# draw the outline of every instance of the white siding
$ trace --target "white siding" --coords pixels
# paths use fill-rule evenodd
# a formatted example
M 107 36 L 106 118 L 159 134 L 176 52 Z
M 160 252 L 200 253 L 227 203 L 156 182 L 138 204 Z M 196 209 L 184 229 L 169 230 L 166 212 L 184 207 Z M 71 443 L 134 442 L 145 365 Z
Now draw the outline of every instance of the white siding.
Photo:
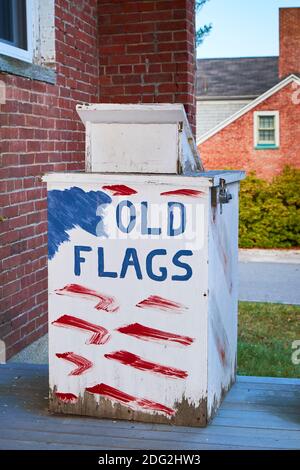
M 207 101 L 197 100 L 197 115 L 196 119 L 197 129 L 197 140 L 203 135 L 207 132 L 212 129 L 216 126 L 251 102 L 253 100 L 217 100 Z

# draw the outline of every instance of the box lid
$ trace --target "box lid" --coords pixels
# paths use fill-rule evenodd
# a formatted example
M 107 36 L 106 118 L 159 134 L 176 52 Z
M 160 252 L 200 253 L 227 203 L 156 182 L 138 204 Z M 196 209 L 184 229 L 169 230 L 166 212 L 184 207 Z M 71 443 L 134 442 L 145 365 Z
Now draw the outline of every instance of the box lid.
M 77 105 L 76 109 L 86 128 L 87 145 L 86 150 L 86 170 L 91 172 L 144 173 L 157 173 L 184 174 L 188 171 L 202 171 L 203 167 L 187 118 L 183 104 L 113 104 L 99 103 L 101 104 Z
M 218 187 L 222 178 L 229 184 L 237 182 L 245 178 L 245 172 L 241 171 L 230 171 L 218 170 L 220 171 L 200 172 L 189 175 L 165 175 L 149 174 L 145 175 L 135 174 L 124 174 L 90 173 L 83 172 L 57 173 L 48 173 L 43 176 L 43 181 L 50 183 L 85 184 L 99 183 L 99 181 L 106 181 L 110 184 L 125 184 L 129 185 L 133 182 L 140 184 L 162 184 L 167 186 L 178 185 L 178 184 L 195 188 L 204 187 Z

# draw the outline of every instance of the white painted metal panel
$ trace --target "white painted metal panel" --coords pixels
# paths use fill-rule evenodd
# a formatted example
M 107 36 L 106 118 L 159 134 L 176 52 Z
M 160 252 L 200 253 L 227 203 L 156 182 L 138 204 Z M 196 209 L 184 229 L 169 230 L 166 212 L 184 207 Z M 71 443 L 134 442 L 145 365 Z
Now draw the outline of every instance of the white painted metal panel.
M 159 175 L 159 183 L 165 186 L 166 190 L 169 186 L 178 185 L 183 187 L 187 186 L 196 190 L 201 187 L 206 188 L 219 186 L 220 177 L 226 179 L 226 184 L 229 183 L 237 182 L 245 177 L 245 173 L 241 171 L 225 171 L 211 171 L 200 173 L 196 173 L 189 176 L 181 175 Z M 43 181 L 51 183 L 66 183 L 72 185 L 76 184 L 83 185 L 91 183 L 97 183 L 100 178 L 108 184 L 129 184 L 132 180 L 133 175 L 125 174 L 86 173 L 78 172 L 72 172 L 70 173 L 49 173 L 43 177 Z M 134 174 L 134 181 L 137 183 L 158 184 L 158 175 L 140 174 Z
M 117 104 L 103 104 L 77 105 L 77 111 L 86 127 L 86 171 L 90 172 L 161 173 L 185 174 L 203 170 L 201 160 L 182 104 L 123 105 Z
M 129 125 L 122 123 L 90 123 L 90 153 L 93 167 L 93 171 L 129 173 L 153 173 L 155 168 L 155 173 L 171 173 L 176 174 L 178 165 L 178 126 L 176 124 L 143 124 L 137 123 Z
M 215 207 L 209 206 L 208 225 L 208 256 L 209 270 L 208 327 L 208 420 L 215 414 L 225 394 L 234 382 L 236 374 L 238 299 L 238 207 L 239 181 L 226 186 L 232 197 L 230 203 L 222 205 L 222 214 L 219 204 Z
M 178 185 L 182 178 L 176 177 L 176 184 L 163 185 L 157 175 L 155 183 L 141 182 L 139 176 L 127 175 L 127 185 L 108 184 L 110 176 L 98 175 L 98 180 L 89 182 L 85 174 L 85 183 L 76 185 L 71 182 L 48 182 L 49 238 L 49 351 L 51 402 L 53 411 L 117 418 L 191 425 L 206 425 L 207 377 L 207 317 L 208 311 L 207 218 L 209 189 L 197 184 L 196 178 L 184 178 L 186 184 Z M 182 340 L 154 340 L 121 333 L 117 328 L 135 324 L 177 336 Z M 126 351 L 145 361 L 169 369 L 170 373 L 157 373 L 153 368 L 141 370 L 105 356 L 120 351 Z M 92 334 L 84 325 L 67 325 L 70 317 L 106 329 L 110 337 L 105 344 L 89 344 Z M 125 403 L 85 390 L 103 384 L 137 399 L 135 403 Z M 125 203 L 122 222 L 126 227 L 126 214 L 128 207 L 134 207 L 135 213 L 134 226 L 130 233 L 121 233 L 116 222 L 118 206 Z M 174 228 L 180 226 L 181 207 L 185 209 L 185 232 L 171 235 L 169 205 L 174 203 L 178 210 L 174 212 Z M 83 374 L 68 375 L 75 369 L 70 352 L 92 364 Z M 137 275 L 136 262 L 130 264 L 122 278 L 127 248 L 136 250 L 142 278 Z M 173 302 L 172 307 L 164 308 L 157 303 L 149 309 L 137 305 L 153 296 Z M 147 227 L 162 229 L 160 234 L 145 235 L 145 219 L 142 214 L 144 203 L 148 204 Z M 98 297 L 89 295 L 73 288 L 70 293 L 70 285 L 76 285 L 98 292 Z M 170 413 L 154 409 L 150 402 L 170 409 Z M 114 312 L 107 298 L 112 299 L 119 308 Z M 99 260 L 99 248 L 104 256 L 104 268 Z M 101 295 L 106 297 L 109 306 L 101 305 Z M 149 253 L 154 253 L 151 266 L 149 271 Z M 119 196 L 125 185 L 129 194 Z M 184 278 L 188 270 L 192 274 Z

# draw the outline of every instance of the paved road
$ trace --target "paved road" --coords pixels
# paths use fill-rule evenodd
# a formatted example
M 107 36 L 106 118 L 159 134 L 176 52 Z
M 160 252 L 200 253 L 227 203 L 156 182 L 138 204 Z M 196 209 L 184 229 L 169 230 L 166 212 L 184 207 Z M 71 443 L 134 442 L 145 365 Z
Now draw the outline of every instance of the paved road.
M 263 262 L 239 262 L 240 292 L 239 296 L 240 300 L 270 302 L 278 303 L 295 304 L 300 305 L 300 264 L 293 263 Z

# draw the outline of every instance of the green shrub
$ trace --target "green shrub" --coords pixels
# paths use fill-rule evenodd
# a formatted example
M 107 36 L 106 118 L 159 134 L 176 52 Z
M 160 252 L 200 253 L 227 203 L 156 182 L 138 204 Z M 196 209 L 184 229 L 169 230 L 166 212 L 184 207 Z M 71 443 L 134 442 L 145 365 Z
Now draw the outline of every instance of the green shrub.
M 300 246 L 300 170 L 286 167 L 280 175 L 276 177 L 270 182 L 257 178 L 254 173 L 250 173 L 245 180 L 241 182 L 240 201 L 239 238 L 239 245 L 243 248 L 287 248 Z

